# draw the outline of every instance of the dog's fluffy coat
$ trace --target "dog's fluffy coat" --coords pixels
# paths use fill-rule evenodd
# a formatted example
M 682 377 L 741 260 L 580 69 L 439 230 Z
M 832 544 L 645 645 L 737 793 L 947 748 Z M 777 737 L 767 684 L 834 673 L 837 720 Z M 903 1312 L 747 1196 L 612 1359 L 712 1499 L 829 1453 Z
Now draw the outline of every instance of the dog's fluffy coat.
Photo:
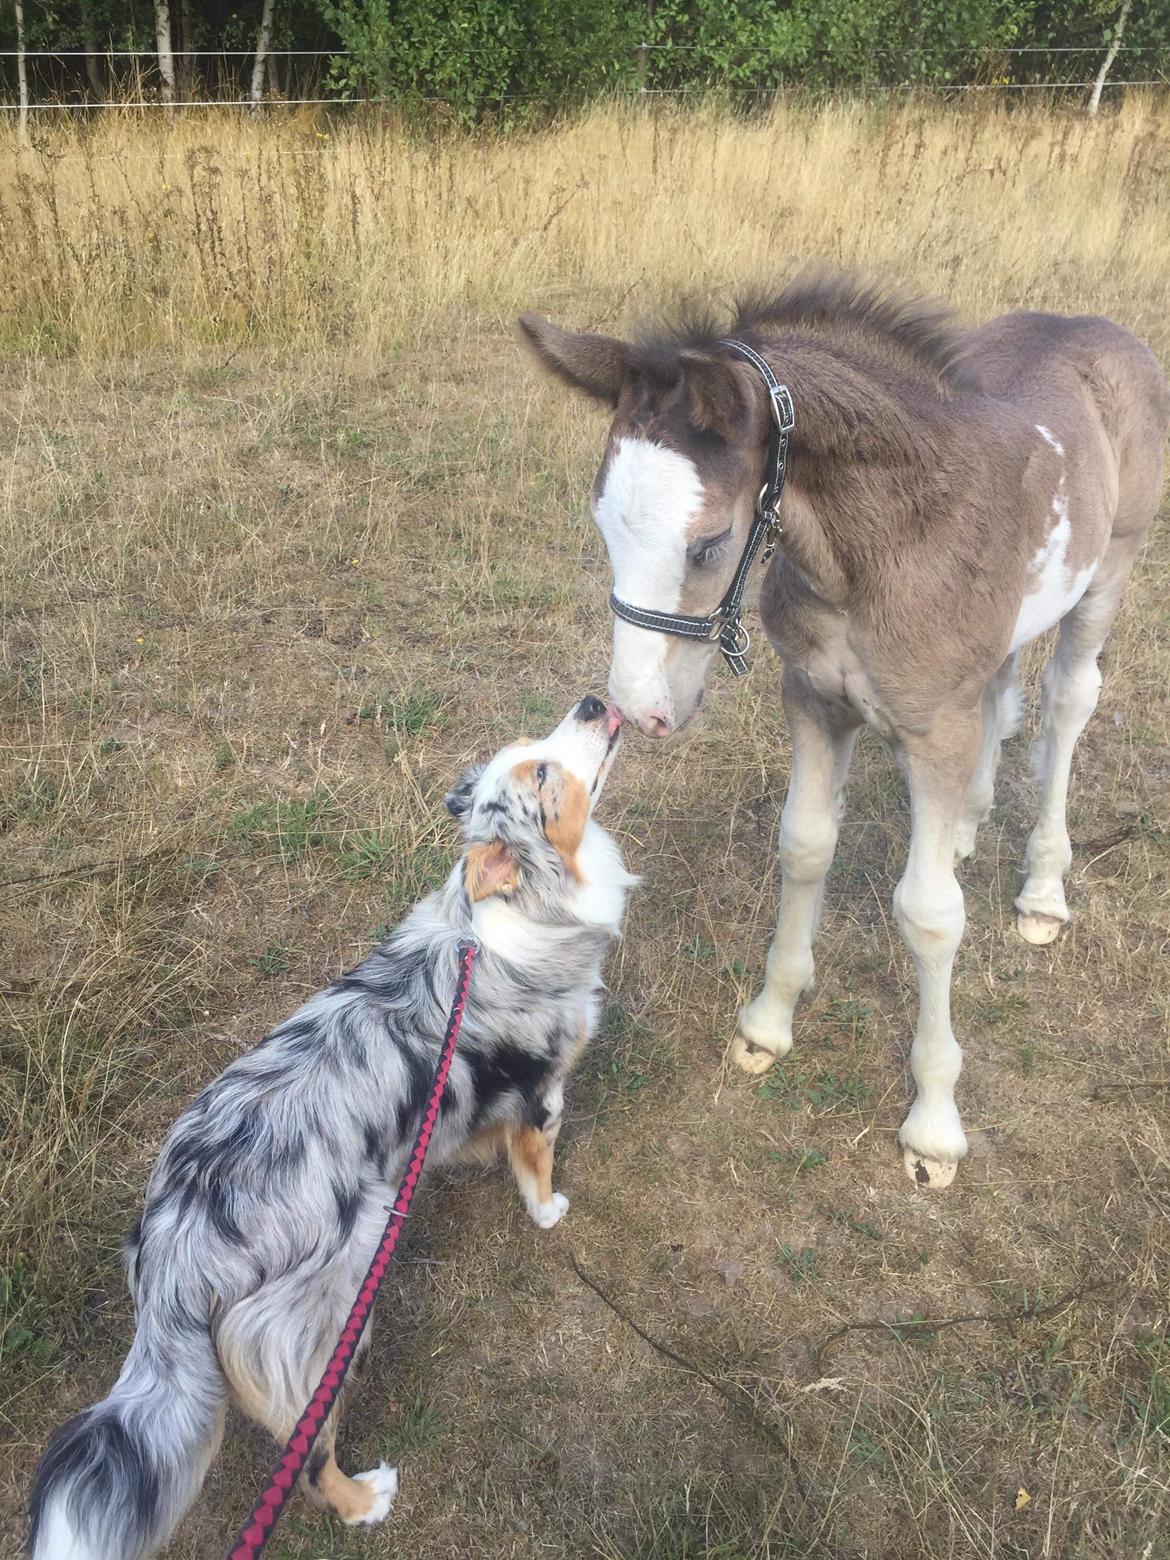
M 596 1024 L 602 957 L 620 926 L 629 877 L 612 842 L 589 816 L 617 746 L 617 718 L 588 698 L 542 743 L 506 749 L 487 766 L 468 772 L 447 800 L 464 827 L 467 849 L 447 880 L 364 963 L 320 993 L 204 1090 L 173 1127 L 149 1183 L 143 1215 L 127 1243 L 128 1280 L 137 1311 L 137 1335 L 111 1394 L 61 1428 L 38 1468 L 32 1498 L 30 1546 L 35 1560 L 141 1560 L 164 1543 L 198 1491 L 220 1440 L 229 1397 L 283 1442 L 315 1387 L 380 1235 L 428 1093 L 456 982 L 458 941 L 471 932 L 481 947 L 432 1150 L 432 1163 L 494 1139 L 505 1143 L 528 1211 L 543 1227 L 555 1223 L 567 1206 L 548 1179 L 566 1075 Z M 311 1494 L 350 1521 L 376 1521 L 389 1510 L 397 1474 L 384 1466 L 350 1480 L 333 1461 L 337 1410 L 318 1440 L 305 1477 Z

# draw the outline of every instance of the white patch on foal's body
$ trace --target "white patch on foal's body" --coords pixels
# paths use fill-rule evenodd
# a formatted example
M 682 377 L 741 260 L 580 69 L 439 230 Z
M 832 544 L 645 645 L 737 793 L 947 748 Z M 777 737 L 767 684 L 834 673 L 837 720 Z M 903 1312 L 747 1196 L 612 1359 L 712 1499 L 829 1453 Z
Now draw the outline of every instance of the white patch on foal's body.
M 689 458 L 656 442 L 637 438 L 620 438 L 606 473 L 604 487 L 594 503 L 594 517 L 607 546 L 617 597 L 633 605 L 666 612 L 678 611 L 686 569 L 689 528 L 704 506 L 704 489 L 695 464 Z M 665 635 L 616 619 L 611 686 L 623 710 L 651 707 L 663 699 L 665 687 L 664 667 L 668 641 Z
M 1085 592 L 1096 571 L 1099 560 L 1095 560 L 1080 571 L 1071 571 L 1068 564 L 1068 551 L 1072 535 L 1066 472 L 1062 465 L 1060 480 L 1051 505 L 1054 523 L 1046 539 L 1029 564 L 1028 590 L 1023 599 L 1013 631 L 1010 647 L 1012 653 L 1060 621 Z M 1064 446 L 1044 425 L 1036 425 L 1037 430 L 1056 453 L 1063 458 Z

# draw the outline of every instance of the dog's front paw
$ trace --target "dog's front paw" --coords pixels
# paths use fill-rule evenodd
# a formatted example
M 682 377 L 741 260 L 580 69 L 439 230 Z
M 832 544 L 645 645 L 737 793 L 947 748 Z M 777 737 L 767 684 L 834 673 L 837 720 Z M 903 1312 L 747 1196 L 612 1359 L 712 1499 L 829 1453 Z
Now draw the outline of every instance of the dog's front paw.
M 380 1523 L 388 1515 L 398 1490 L 398 1470 L 382 1462 L 378 1467 L 354 1476 L 353 1483 L 366 1486 L 369 1491 L 369 1503 L 367 1509 L 343 1517 L 347 1525 Z
M 542 1229 L 550 1229 L 562 1219 L 570 1206 L 568 1197 L 559 1192 L 553 1192 L 549 1202 L 534 1204 L 529 1210 L 534 1222 Z

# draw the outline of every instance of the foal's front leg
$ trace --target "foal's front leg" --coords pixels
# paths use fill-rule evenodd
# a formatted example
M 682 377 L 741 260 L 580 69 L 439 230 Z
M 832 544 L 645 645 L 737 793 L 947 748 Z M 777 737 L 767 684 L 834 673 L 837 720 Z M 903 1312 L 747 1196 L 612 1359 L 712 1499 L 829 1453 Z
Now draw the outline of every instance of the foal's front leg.
M 900 930 L 913 956 L 918 977 L 919 1012 L 910 1060 L 917 1096 L 899 1134 L 907 1172 L 918 1185 L 942 1188 L 951 1183 L 968 1146 L 953 1095 L 963 1059 L 951 1027 L 950 996 L 953 963 L 965 926 L 963 895 L 954 872 L 956 828 L 979 750 L 980 725 L 977 712 L 944 716 L 930 737 L 906 743 L 906 763 L 911 799 L 912 833 L 906 870 L 894 893 L 894 907 Z
M 777 929 L 767 957 L 765 983 L 759 995 L 741 1010 L 731 1053 L 736 1064 L 749 1074 L 761 1074 L 792 1048 L 792 1017 L 801 993 L 812 986 L 814 973 L 812 944 L 821 908 L 825 879 L 836 848 L 843 795 L 857 727 L 844 724 L 785 673 L 784 702 L 792 746 L 792 769 L 780 827 L 781 892 Z

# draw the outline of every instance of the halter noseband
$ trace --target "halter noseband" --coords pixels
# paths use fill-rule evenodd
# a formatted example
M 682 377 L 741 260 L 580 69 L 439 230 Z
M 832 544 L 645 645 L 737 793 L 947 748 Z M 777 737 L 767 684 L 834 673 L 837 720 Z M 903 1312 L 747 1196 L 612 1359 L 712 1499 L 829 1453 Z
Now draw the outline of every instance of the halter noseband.
M 755 350 L 739 340 L 727 339 L 719 342 L 756 368 L 768 392 L 772 420 L 765 477 L 741 559 L 727 591 L 718 607 L 706 617 L 653 611 L 624 602 L 611 592 L 610 604 L 615 615 L 636 626 L 678 637 L 716 642 L 732 674 L 739 677 L 748 670 L 747 653 L 751 640 L 741 621 L 742 597 L 749 572 L 762 543 L 766 542 L 762 558 L 766 562 L 772 557 L 780 531 L 778 508 L 787 473 L 788 436 L 796 425 L 793 403 L 788 387 L 779 383 L 766 362 Z

